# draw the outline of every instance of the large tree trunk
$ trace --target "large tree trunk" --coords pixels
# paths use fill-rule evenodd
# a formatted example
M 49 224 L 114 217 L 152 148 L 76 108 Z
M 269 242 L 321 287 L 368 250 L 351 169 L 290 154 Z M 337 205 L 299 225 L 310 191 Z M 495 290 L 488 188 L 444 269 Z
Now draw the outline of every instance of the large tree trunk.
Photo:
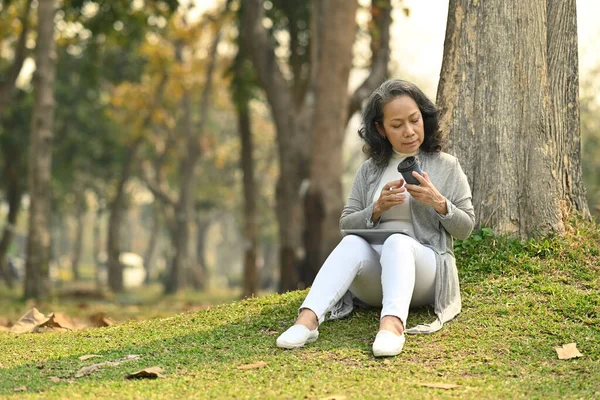
M 54 36 L 54 0 L 41 1 L 38 6 L 38 32 L 36 48 L 36 71 L 34 77 L 35 100 L 31 128 L 29 156 L 29 171 L 28 175 L 30 202 L 28 235 L 25 274 L 25 298 L 45 298 L 48 293 L 48 274 L 50 255 L 51 178 L 52 144 L 55 102 L 54 101 L 54 89 L 56 58 Z
M 576 46 L 575 2 L 559 5 L 547 0 L 518 1 L 492 0 L 481 2 L 471 0 L 452 0 L 450 4 L 441 77 L 438 93 L 438 104 L 442 111 L 441 126 L 450 139 L 448 150 L 457 155 L 470 182 L 478 225 L 493 227 L 497 233 L 516 233 L 523 237 L 539 232 L 563 230 L 565 204 L 586 213 L 579 164 L 579 138 L 577 84 L 576 50 L 563 54 L 562 47 Z M 566 155 L 570 159 L 562 165 L 559 161 Z
M 302 278 L 305 286 L 310 286 L 324 261 L 340 240 L 339 221 L 343 205 L 341 177 L 343 172 L 342 151 L 348 112 L 349 97 L 347 88 L 350 69 L 352 65 L 352 50 L 356 25 L 355 20 L 357 5 L 356 1 L 328 0 L 314 3 L 322 9 L 312 15 L 319 26 L 318 47 L 319 58 L 316 67 L 316 97 L 310 185 L 305 201 L 305 240 L 306 256 Z M 376 73 L 387 71 L 387 56 L 382 68 L 372 70 Z M 354 103 L 360 105 L 363 99 L 356 94 Z M 369 80 L 380 84 L 383 77 L 376 77 Z
M 578 60 L 577 19 L 575 0 L 567 0 L 559 1 L 547 0 L 547 45 L 549 72 L 549 88 L 552 95 L 551 132 L 557 145 L 554 163 L 556 167 L 556 177 L 560 183 L 563 196 L 565 209 L 573 208 L 587 217 L 590 216 L 587 198 L 582 176 L 580 122 Z
M 297 271 L 298 257 L 302 246 L 301 239 L 303 220 L 300 190 L 303 181 L 308 178 L 310 169 L 311 131 L 314 99 L 309 89 L 300 104 L 294 99 L 294 93 L 288 88 L 288 83 L 278 65 L 272 44 L 262 23 L 263 13 L 263 0 L 249 0 L 243 3 L 244 10 L 241 22 L 242 40 L 252 60 L 261 86 L 265 91 L 276 127 L 280 168 L 280 174 L 276 189 L 276 212 L 279 229 L 280 251 L 280 274 L 279 291 L 283 292 L 297 289 Z

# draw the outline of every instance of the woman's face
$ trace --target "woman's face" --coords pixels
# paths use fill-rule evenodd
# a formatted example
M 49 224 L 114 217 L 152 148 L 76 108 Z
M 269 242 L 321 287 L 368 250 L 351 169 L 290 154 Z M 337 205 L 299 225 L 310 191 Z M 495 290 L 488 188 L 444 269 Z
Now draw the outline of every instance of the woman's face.
M 376 127 L 380 134 L 386 136 L 389 141 L 395 150 L 402 153 L 412 153 L 417 151 L 424 140 L 424 128 L 422 116 L 419 108 L 414 100 L 409 95 L 402 95 L 385 104 L 383 108 L 383 127 L 377 122 Z

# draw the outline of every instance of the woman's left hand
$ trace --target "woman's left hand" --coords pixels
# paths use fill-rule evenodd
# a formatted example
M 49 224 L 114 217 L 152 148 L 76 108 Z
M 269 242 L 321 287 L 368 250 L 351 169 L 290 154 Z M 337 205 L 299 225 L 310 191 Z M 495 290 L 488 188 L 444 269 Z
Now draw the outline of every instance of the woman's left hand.
M 435 187 L 431 181 L 427 173 L 424 171 L 422 176 L 413 170 L 412 174 L 420 183 L 420 185 L 405 184 L 405 188 L 413 198 L 423 204 L 433 207 L 440 215 L 447 215 L 447 210 L 446 199 Z

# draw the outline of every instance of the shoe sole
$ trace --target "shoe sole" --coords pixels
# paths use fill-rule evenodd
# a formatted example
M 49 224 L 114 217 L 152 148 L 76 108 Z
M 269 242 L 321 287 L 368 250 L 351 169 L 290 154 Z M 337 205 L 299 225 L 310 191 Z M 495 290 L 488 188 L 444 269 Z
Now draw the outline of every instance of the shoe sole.
M 302 343 L 295 344 L 281 343 L 277 343 L 277 347 L 285 349 L 293 349 L 303 347 L 304 345 L 312 343 L 318 339 L 318 337 L 313 337 L 315 338 L 308 338 L 306 342 Z
M 403 351 L 401 350 L 397 352 L 383 352 L 373 351 L 374 356 L 377 357 L 390 357 L 395 356 L 401 353 Z

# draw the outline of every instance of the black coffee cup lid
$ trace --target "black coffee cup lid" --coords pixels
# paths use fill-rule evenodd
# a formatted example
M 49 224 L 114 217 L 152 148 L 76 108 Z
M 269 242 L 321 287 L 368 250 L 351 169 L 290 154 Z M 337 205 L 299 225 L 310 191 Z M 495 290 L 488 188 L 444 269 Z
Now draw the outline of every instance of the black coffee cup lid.
M 401 161 L 398 165 L 398 171 L 400 172 L 409 170 L 415 165 L 417 161 L 415 157 L 414 156 L 410 156 Z

